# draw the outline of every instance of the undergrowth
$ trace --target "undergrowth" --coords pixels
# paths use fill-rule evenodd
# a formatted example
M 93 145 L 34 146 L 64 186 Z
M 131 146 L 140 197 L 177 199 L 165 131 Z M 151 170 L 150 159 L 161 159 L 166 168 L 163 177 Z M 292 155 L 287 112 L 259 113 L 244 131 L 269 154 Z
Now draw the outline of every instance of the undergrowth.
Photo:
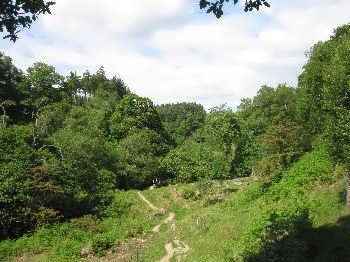
M 49 261 L 62 262 L 81 261 L 81 253 L 83 248 L 96 255 L 102 255 L 108 250 L 115 248 L 123 239 L 132 237 L 149 230 L 152 226 L 158 222 L 160 218 L 155 218 L 153 221 L 148 219 L 149 210 L 144 207 L 144 203 L 139 200 L 134 191 L 122 192 L 118 190 L 115 194 L 115 200 L 107 211 L 109 216 L 99 219 L 92 216 L 86 216 L 72 220 L 68 222 L 54 225 L 47 228 L 42 228 L 30 235 L 26 235 L 16 240 L 8 240 L 0 242 L 0 261 L 16 261 L 17 258 L 22 257 L 26 258 L 33 257 L 33 261 Z M 38 260 L 34 259 L 37 256 L 41 258 Z

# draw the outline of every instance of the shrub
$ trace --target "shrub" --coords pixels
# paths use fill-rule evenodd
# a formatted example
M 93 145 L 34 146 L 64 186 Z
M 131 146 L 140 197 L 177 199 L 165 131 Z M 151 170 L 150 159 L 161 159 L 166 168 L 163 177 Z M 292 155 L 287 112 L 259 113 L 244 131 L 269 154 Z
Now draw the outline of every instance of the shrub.
M 89 231 L 95 233 L 101 232 L 102 230 L 101 222 L 95 216 L 91 215 L 86 215 L 80 218 L 76 218 L 71 220 L 70 223 L 72 226 L 80 229 L 84 231 Z
M 199 191 L 202 195 L 209 194 L 213 193 L 213 187 L 214 185 L 212 180 L 206 179 L 201 179 L 201 181 L 200 179 L 198 183 L 197 186 L 198 184 L 198 189 Z
M 191 138 L 184 142 L 184 144 L 171 151 L 161 162 L 161 166 L 165 171 L 167 173 L 175 177 L 177 182 L 193 182 L 204 178 L 209 179 L 222 179 L 227 177 L 227 175 L 230 171 L 230 161 L 228 157 L 221 148 L 215 148 L 215 146 L 208 143 L 200 143 Z
M 104 254 L 105 252 L 113 247 L 115 241 L 114 238 L 107 234 L 99 234 L 93 239 L 92 246 L 92 251 L 96 254 L 100 256 Z
M 256 173 L 264 183 L 269 184 L 278 181 L 281 176 L 283 169 L 284 168 L 280 165 L 278 157 L 274 156 L 270 156 L 262 159 L 257 163 L 254 169 Z
M 313 182 L 318 181 L 330 182 L 335 178 L 332 174 L 333 164 L 330 157 L 328 153 L 324 147 L 319 147 L 312 152 L 306 154 L 287 171 L 283 173 L 282 178 L 280 182 L 272 186 L 268 192 L 269 196 L 276 200 L 287 196 L 293 194 L 297 194 L 303 192 L 307 186 L 311 185 Z
M 199 192 L 197 192 L 191 189 L 184 189 L 182 193 L 182 196 L 184 199 L 191 200 L 195 201 L 199 199 Z
M 48 255 L 48 259 L 49 261 L 62 262 L 66 262 L 81 261 L 81 260 L 80 256 L 83 245 L 81 242 L 74 240 L 69 239 L 62 242 L 58 245 L 55 245 Z
M 253 201 L 263 196 L 266 191 L 266 188 L 259 183 L 255 183 L 251 185 L 250 185 L 244 193 L 244 194 L 241 201 L 244 202 L 248 202 Z
M 309 210 L 303 202 L 290 202 L 282 207 L 276 208 L 271 208 L 267 210 L 260 216 L 254 219 L 246 231 L 237 242 L 237 247 L 238 251 L 236 257 L 236 261 L 252 262 L 275 261 L 291 261 L 298 262 L 302 261 L 305 254 L 306 245 L 303 241 L 298 239 L 298 235 L 303 231 L 311 227 L 311 222 Z M 287 254 L 282 252 L 289 252 Z

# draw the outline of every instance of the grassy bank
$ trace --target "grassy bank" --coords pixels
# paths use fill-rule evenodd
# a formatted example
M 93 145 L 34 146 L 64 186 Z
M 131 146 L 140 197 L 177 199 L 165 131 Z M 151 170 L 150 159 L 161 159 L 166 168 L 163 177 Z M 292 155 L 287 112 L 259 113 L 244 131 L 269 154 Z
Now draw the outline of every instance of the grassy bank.
M 116 192 L 114 205 L 110 208 L 108 217 L 101 219 L 88 216 L 65 223 L 37 230 L 34 234 L 23 237 L 15 241 L 4 241 L 0 243 L 0 253 L 1 261 L 16 261 L 19 257 L 25 261 L 81 261 L 81 250 L 85 249 L 104 262 L 113 257 L 113 252 L 126 241 L 136 236 L 143 236 L 147 241 L 134 257 L 134 261 L 157 261 L 166 254 L 164 245 L 178 239 L 187 244 L 190 248 L 186 254 L 175 254 L 175 258 L 179 258 L 183 261 L 265 261 L 273 249 L 275 261 L 281 261 L 279 256 L 285 256 L 288 261 L 346 261 L 350 254 L 350 211 L 344 204 L 344 171 L 340 166 L 335 167 L 324 149 L 320 148 L 301 157 L 288 171 L 284 172 L 280 180 L 264 186 L 255 179 L 219 181 L 202 181 L 197 183 L 172 185 L 152 190 L 143 190 L 143 195 L 157 207 L 166 209 L 164 214 L 149 218 L 153 211 L 137 196 L 136 191 Z M 162 224 L 160 232 L 147 238 L 147 234 L 153 226 L 161 222 L 169 212 L 175 212 L 175 219 L 169 224 Z

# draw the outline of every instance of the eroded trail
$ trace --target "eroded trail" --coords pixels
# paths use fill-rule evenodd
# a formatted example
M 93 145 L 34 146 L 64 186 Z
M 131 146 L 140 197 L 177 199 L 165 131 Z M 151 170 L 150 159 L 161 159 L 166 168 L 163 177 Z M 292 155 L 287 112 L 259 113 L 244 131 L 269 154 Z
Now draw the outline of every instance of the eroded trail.
M 158 211 L 160 209 L 158 208 L 152 204 L 149 200 L 147 200 L 141 192 L 137 192 L 138 196 L 154 211 Z
M 168 216 L 162 223 L 157 225 L 154 228 L 153 226 L 152 232 L 157 233 L 160 231 L 160 228 L 162 224 L 167 224 L 171 222 L 175 217 L 175 214 L 171 212 L 170 212 Z
M 190 250 L 189 246 L 180 240 L 174 239 L 174 240 L 168 243 L 166 243 L 164 247 L 166 251 L 166 255 L 162 258 L 161 258 L 160 262 L 170 262 L 170 261 L 174 256 L 176 257 L 178 261 Z M 157 233 L 160 231 L 160 227 L 164 224 L 168 224 L 175 219 L 175 214 L 172 212 L 170 212 L 167 218 L 161 223 L 155 226 L 152 230 L 153 233 Z M 138 196 L 154 211 L 160 211 L 161 209 L 155 206 L 148 200 L 145 197 L 141 192 L 138 192 Z
M 175 214 L 171 212 L 170 212 L 167 218 L 161 223 L 153 227 L 151 231 L 154 233 L 158 233 L 160 231 L 160 227 L 164 224 L 168 224 L 175 218 Z M 147 199 L 145 197 L 141 192 L 138 192 L 138 196 L 154 211 L 159 212 L 163 210 L 155 206 Z
M 181 259 L 189 250 L 190 249 L 188 245 L 183 242 L 179 240 L 173 240 L 175 241 L 165 244 L 165 248 L 167 253 L 160 261 L 161 262 L 168 262 L 175 256 L 177 259 L 177 261 L 180 261 Z

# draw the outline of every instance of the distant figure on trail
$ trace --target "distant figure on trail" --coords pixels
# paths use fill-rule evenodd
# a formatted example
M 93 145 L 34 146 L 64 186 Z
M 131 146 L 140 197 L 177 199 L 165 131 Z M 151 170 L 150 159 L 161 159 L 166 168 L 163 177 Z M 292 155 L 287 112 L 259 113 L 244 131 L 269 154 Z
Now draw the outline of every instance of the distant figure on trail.
M 171 231 L 174 232 L 176 231 L 176 224 L 172 223 L 174 224 L 171 224 Z
M 161 183 L 159 178 L 157 177 L 155 178 L 154 178 L 152 182 L 153 182 L 153 186 L 156 187 L 160 186 Z

